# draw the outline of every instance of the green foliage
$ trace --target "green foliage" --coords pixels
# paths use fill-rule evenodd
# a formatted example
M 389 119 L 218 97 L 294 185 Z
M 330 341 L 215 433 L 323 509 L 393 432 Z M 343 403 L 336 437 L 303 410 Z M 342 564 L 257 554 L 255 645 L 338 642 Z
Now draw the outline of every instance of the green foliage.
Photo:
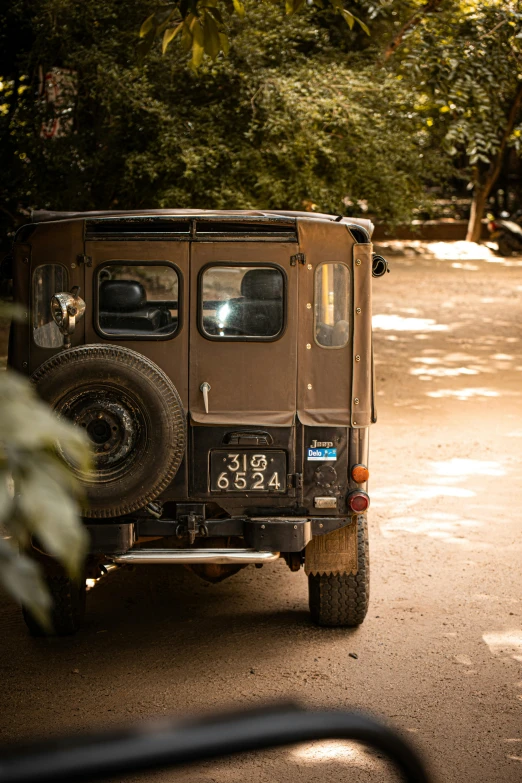
M 253 6 L 245 19 L 232 18 L 230 56 L 203 60 L 196 74 L 187 69 L 184 51 L 174 48 L 163 58 L 159 40 L 141 67 L 135 53 L 136 34 L 149 3 L 139 0 L 130 0 L 123 6 L 115 0 L 91 0 L 86 4 L 45 0 L 34 17 L 31 49 L 19 58 L 19 69 L 31 87 L 17 96 L 16 107 L 8 123 L 0 118 L 0 134 L 4 128 L 4 145 L 0 145 L 0 163 L 10 175 L 0 183 L 0 202 L 12 214 L 32 208 L 77 209 L 172 207 L 225 208 L 309 208 L 353 215 L 368 212 L 390 222 L 407 220 L 423 201 L 424 188 L 443 166 L 429 145 L 429 130 L 415 111 L 416 93 L 371 63 L 371 58 L 360 52 L 371 40 L 357 26 L 350 30 L 333 12 L 307 7 L 301 13 L 286 17 L 278 3 Z M 33 99 L 38 64 L 46 68 L 58 63 L 79 73 L 79 92 L 74 115 L 74 132 L 51 141 L 42 139 L 37 131 L 47 109 Z
M 79 486 L 62 455 L 66 455 L 81 470 L 89 470 L 88 448 L 82 433 L 71 425 L 56 418 L 47 406 L 38 400 L 29 382 L 10 371 L 0 372 L 0 525 L 5 537 L 0 539 L 0 582 L 9 593 L 31 610 L 42 626 L 48 626 L 50 599 L 36 562 L 22 552 L 29 548 L 32 536 L 39 541 L 44 550 L 61 562 L 72 578 L 81 578 L 83 561 L 87 546 L 87 534 L 78 516 Z
M 446 151 L 452 156 L 465 154 L 468 167 L 479 167 L 483 164 L 489 165 L 501 146 L 504 132 L 507 128 L 511 144 L 520 146 L 521 127 L 508 128 L 510 111 L 522 81 L 522 7 L 518 1 L 495 0 L 465 3 L 447 0 L 441 12 L 431 16 L 407 35 L 400 53 L 399 72 L 410 84 L 414 82 L 425 96 L 417 111 L 442 139 Z
M 244 3 L 240 0 L 179 0 L 167 4 L 163 4 L 143 21 L 139 33 L 140 37 L 139 54 L 142 59 L 149 53 L 157 36 L 162 36 L 162 50 L 164 54 L 169 45 L 179 33 L 182 48 L 191 54 L 191 66 L 195 71 L 199 68 L 206 54 L 214 61 L 220 53 L 227 55 L 229 50 L 228 22 L 234 14 L 241 19 L 253 14 L 254 3 Z M 286 15 L 292 15 L 311 5 L 323 9 L 328 6 L 345 21 L 351 31 L 356 21 L 369 36 L 369 31 L 367 25 L 344 7 L 344 0 L 257 0 L 257 5 L 261 4 L 284 7 Z

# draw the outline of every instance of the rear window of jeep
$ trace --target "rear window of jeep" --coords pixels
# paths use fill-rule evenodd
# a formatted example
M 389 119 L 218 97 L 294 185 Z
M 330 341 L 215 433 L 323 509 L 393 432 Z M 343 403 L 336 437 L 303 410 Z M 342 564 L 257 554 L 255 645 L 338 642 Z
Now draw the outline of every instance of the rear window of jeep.
M 33 337 L 35 344 L 42 348 L 60 348 L 63 344 L 63 337 L 51 314 L 51 299 L 56 293 L 67 291 L 69 287 L 68 273 L 66 268 L 58 264 L 46 264 L 37 267 L 34 272 L 33 279 L 33 311 L 32 315 Z
M 214 339 L 238 339 L 271 340 L 275 339 L 283 332 L 285 312 L 285 283 L 282 271 L 277 268 L 268 266 L 222 265 L 206 268 L 201 276 L 200 291 L 201 317 L 200 326 L 204 335 Z
M 141 339 L 165 339 L 173 336 L 178 328 L 180 317 L 179 294 L 180 288 L 178 271 L 171 265 L 166 263 L 156 263 L 150 264 L 114 262 L 103 266 L 97 273 L 97 326 L 100 333 L 114 337 L 135 337 Z
M 345 264 L 335 263 L 323 263 L 318 266 L 315 273 L 315 306 L 314 310 L 315 338 L 317 344 L 325 348 L 344 348 L 348 343 L 350 332 L 350 280 L 349 269 Z

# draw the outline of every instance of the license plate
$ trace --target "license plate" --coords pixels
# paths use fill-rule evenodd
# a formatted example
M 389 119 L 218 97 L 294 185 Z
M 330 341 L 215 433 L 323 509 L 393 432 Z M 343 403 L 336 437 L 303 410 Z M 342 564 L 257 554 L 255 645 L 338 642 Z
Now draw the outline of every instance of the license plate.
M 211 491 L 230 492 L 286 492 L 286 477 L 287 473 L 286 460 L 286 453 L 282 451 L 247 451 L 243 452 L 235 451 L 216 450 L 211 452 L 210 456 L 211 476 Z

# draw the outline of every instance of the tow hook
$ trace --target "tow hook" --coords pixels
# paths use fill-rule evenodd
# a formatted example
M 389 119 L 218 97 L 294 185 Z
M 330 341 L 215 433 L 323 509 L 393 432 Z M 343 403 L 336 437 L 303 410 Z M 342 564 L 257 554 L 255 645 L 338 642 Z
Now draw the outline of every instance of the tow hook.
M 188 535 L 189 541 L 189 545 L 192 546 L 197 536 L 208 537 L 208 529 L 205 523 L 204 516 L 197 514 L 193 511 L 190 511 L 187 516 L 182 517 L 182 521 L 177 525 L 176 532 L 176 536 L 180 539 Z

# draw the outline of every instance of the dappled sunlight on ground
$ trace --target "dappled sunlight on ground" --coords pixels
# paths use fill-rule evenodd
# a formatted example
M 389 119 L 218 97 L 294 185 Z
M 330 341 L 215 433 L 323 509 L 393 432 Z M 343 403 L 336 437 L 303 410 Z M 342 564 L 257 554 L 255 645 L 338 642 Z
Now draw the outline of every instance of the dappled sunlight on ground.
M 449 544 L 457 544 L 462 547 L 471 546 L 468 537 L 469 532 L 482 527 L 482 523 L 473 519 L 467 519 L 454 514 L 438 512 L 432 512 L 419 516 L 415 515 L 399 517 L 394 517 L 380 526 L 382 535 L 388 538 L 403 534 L 410 534 L 426 536 L 430 538 L 437 539 Z M 478 548 L 490 548 L 490 545 L 480 544 Z M 473 543 L 473 548 L 477 548 L 477 544 Z
M 445 242 L 429 242 L 423 243 L 427 253 L 438 259 L 446 259 L 451 260 L 455 259 L 462 260 L 470 260 L 474 261 L 481 260 L 489 261 L 492 257 L 501 259 L 496 256 L 491 248 L 484 244 L 479 245 L 475 243 L 462 240 L 463 241 Z
M 469 541 L 469 535 L 483 528 L 483 522 L 466 513 L 465 502 L 477 497 L 477 492 L 469 487 L 455 486 L 477 478 L 489 477 L 496 478 L 506 475 L 506 469 L 499 461 L 452 457 L 446 460 L 424 462 L 417 471 L 418 476 L 422 475 L 422 483 L 416 484 L 408 483 L 379 488 L 372 492 L 372 507 L 389 512 L 387 518 L 379 523 L 382 535 L 389 538 L 405 534 L 421 535 L 440 540 L 444 542 L 474 549 L 489 549 L 492 545 L 477 540 Z M 439 511 L 433 510 L 433 501 L 444 504 L 444 509 Z
M 497 370 L 501 370 L 512 367 L 509 363 L 513 358 L 506 354 L 497 353 L 489 357 L 482 358 L 478 356 L 462 353 L 449 353 L 444 355 L 412 357 L 410 361 L 418 365 L 410 370 L 410 374 L 417 377 L 421 380 L 430 380 L 437 378 L 468 376 L 473 376 L 483 373 L 492 374 Z M 430 349 L 425 349 L 424 353 L 431 354 L 436 352 Z M 460 366 L 453 366 L 457 363 L 467 363 Z
M 513 657 L 516 661 L 522 662 L 522 630 L 518 628 L 513 629 L 507 629 L 503 631 L 493 631 L 484 633 L 482 637 L 484 642 L 486 643 L 492 655 L 499 656 L 501 655 Z
M 355 766 L 369 768 L 375 767 L 375 765 L 362 747 L 341 741 L 326 741 L 322 742 L 315 742 L 308 745 L 300 746 L 290 751 L 290 756 L 297 761 L 308 763 L 323 763 L 329 761 L 333 761 L 340 762 Z
M 432 377 L 455 377 L 463 375 L 478 375 L 481 369 L 462 367 L 453 368 L 435 367 L 425 368 L 424 366 L 419 368 L 414 368 L 410 370 L 410 375 L 419 376 L 421 380 L 424 380 L 424 376 L 429 377 L 430 381 Z
M 522 267 L 522 260 L 518 259 L 509 258 L 505 258 L 494 255 L 491 257 L 484 260 L 489 263 L 493 263 L 508 267 Z
M 404 331 L 447 331 L 450 327 L 445 324 L 438 324 L 434 319 L 426 318 L 404 317 L 399 315 L 389 314 L 377 314 L 372 317 L 373 328 L 377 330 Z
M 379 420 L 373 441 L 373 459 L 379 458 L 370 489 L 374 539 L 382 539 L 404 582 L 395 619 L 406 623 L 419 608 L 414 602 L 417 585 L 422 585 L 438 603 L 437 630 L 446 645 L 446 658 L 458 672 L 451 687 L 446 688 L 447 669 L 439 684 L 440 691 L 455 719 L 449 718 L 449 737 L 457 725 L 469 724 L 469 740 L 460 747 L 483 756 L 484 766 L 461 774 L 464 781 L 518 780 L 522 762 L 522 736 L 515 708 L 522 707 L 522 673 L 515 671 L 522 662 L 520 559 L 522 555 L 520 457 L 522 418 L 520 411 L 522 359 L 522 256 L 502 260 L 488 246 L 465 243 L 418 243 L 408 243 L 406 261 L 398 246 L 390 253 L 391 273 L 384 284 L 376 280 L 373 290 L 378 318 L 374 336 Z M 483 716 L 483 739 L 478 752 L 474 743 Z M 386 603 L 394 587 L 391 579 L 386 581 Z M 496 751 L 500 759 L 485 770 Z M 502 721 L 505 728 L 492 728 L 494 720 Z M 459 700 L 467 706 L 457 718 Z M 376 455 L 376 439 L 384 444 Z M 469 702 L 462 694 L 469 688 Z M 419 556 L 429 550 L 430 558 Z M 404 311 L 409 304 L 415 312 Z
M 463 389 L 441 389 L 434 391 L 426 392 L 426 395 L 433 398 L 450 398 L 462 401 L 467 401 L 471 399 L 483 399 L 500 396 L 500 392 L 486 388 L 467 388 Z
M 496 264 L 506 267 L 522 267 L 522 259 L 518 256 L 512 256 L 508 258 L 500 256 L 495 243 L 485 242 L 479 244 L 463 240 L 443 242 L 432 242 L 424 240 L 392 240 L 387 242 L 378 243 L 380 252 L 391 257 L 398 255 L 404 256 L 400 263 L 405 266 L 411 266 L 417 257 L 424 260 L 432 258 L 437 261 L 452 261 L 451 268 L 465 272 L 477 272 L 481 270 L 480 262 L 488 264 Z
M 467 263 L 454 262 L 453 264 L 452 262 L 452 268 L 458 269 L 462 269 L 468 271 L 477 271 L 481 268 L 475 264 Z
M 471 490 L 450 486 L 434 486 L 432 485 L 424 486 L 416 484 L 402 484 L 381 488 L 372 492 L 372 498 L 375 506 L 381 499 L 388 508 L 391 504 L 395 509 L 402 508 L 409 508 L 424 500 L 429 500 L 440 497 L 461 498 L 467 498 L 474 497 L 476 493 Z
M 443 483 L 435 482 L 428 469 L 425 485 L 404 484 L 381 488 L 372 492 L 372 507 L 388 511 L 389 515 L 385 521 L 380 523 L 381 533 L 386 537 L 404 534 L 422 535 L 442 539 L 449 543 L 462 543 L 466 541 L 465 533 L 472 529 L 481 527 L 481 523 L 473 519 L 468 519 L 459 514 L 453 514 L 453 510 L 461 501 L 476 497 L 475 491 L 462 487 L 453 486 L 460 480 L 457 476 L 438 477 Z M 426 503 L 428 507 L 436 500 L 446 500 L 446 511 L 423 511 L 416 506 Z
M 451 458 L 450 460 L 435 462 L 431 464 L 431 470 L 439 476 L 443 476 L 460 477 L 461 480 L 474 476 L 503 476 L 507 472 L 499 462 L 466 458 Z

